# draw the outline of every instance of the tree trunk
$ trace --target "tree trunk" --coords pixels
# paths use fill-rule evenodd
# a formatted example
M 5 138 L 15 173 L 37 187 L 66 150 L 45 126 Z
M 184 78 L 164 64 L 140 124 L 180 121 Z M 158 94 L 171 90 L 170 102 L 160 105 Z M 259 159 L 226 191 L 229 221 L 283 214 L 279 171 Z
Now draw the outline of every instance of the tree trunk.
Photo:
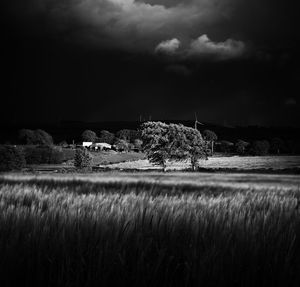
M 191 158 L 191 165 L 192 171 L 195 171 L 196 169 L 197 160 L 196 160 L 193 158 Z
M 214 150 L 214 141 L 212 141 L 211 144 L 211 156 L 213 156 Z

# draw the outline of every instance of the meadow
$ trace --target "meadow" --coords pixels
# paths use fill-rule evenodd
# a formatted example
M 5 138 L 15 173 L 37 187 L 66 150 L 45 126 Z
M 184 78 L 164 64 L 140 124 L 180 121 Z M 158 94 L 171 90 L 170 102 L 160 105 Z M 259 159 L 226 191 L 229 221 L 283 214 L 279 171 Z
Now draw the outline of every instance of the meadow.
M 219 156 L 209 157 L 208 160 L 201 160 L 199 163 L 199 167 L 203 169 L 210 170 L 238 170 L 242 171 L 261 170 L 300 170 L 300 156 L 292 156 Z M 112 163 L 105 166 L 114 169 L 137 169 L 141 170 L 156 169 L 162 169 L 158 166 L 154 166 L 146 159 L 141 158 L 134 161 Z M 190 161 L 172 162 L 169 161 L 167 165 L 167 170 L 185 170 L 190 168 Z
M 128 173 L 109 172 L 96 174 L 1 174 L 0 182 L 0 286 L 15 286 L 21 282 L 22 286 L 198 286 L 300 286 L 300 213 L 299 209 L 300 191 L 300 178 L 294 175 L 225 174 L 195 173 Z
M 103 164 L 104 165 L 109 164 L 113 164 L 123 162 L 133 161 L 140 160 L 145 158 L 145 156 L 143 153 L 139 153 L 131 151 L 123 153 L 119 152 L 111 151 L 102 151 L 100 152 L 93 152 L 91 153 L 93 157 L 93 165 L 99 165 Z

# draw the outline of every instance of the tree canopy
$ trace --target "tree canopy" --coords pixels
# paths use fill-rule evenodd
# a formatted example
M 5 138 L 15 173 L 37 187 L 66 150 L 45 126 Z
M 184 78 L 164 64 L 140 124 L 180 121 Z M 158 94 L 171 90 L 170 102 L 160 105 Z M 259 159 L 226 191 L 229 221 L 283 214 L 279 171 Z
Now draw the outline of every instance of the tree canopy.
M 218 138 L 215 132 L 210 130 L 204 130 L 203 132 L 203 136 L 205 140 L 210 141 L 216 141 Z
M 186 159 L 190 159 L 193 171 L 198 165 L 199 159 L 203 158 L 207 159 L 207 150 L 206 145 L 199 131 L 182 125 L 172 124 L 169 125 L 161 122 L 147 122 L 142 125 L 142 135 L 144 150 L 150 162 L 162 166 L 163 170 L 166 170 L 166 164 L 167 160 L 173 160 L 177 161 Z
M 100 133 L 99 139 L 98 137 L 99 142 L 104 142 L 109 144 L 113 144 L 115 137 L 116 136 L 112 133 L 106 130 L 102 130 Z
M 90 142 L 95 142 L 97 138 L 97 134 L 94 131 L 90 130 L 85 130 L 82 134 L 81 136 L 83 141 Z
M 51 135 L 45 131 L 40 129 L 35 130 L 25 129 L 21 129 L 19 132 L 18 136 L 21 143 L 31 145 L 53 145 L 53 139 Z

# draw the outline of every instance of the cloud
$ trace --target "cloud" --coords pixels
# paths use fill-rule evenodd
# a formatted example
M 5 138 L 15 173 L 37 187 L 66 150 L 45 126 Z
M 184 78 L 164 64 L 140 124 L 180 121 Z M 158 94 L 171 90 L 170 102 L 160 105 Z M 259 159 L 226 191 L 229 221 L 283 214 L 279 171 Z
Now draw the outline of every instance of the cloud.
M 63 14 L 71 15 L 72 18 L 80 19 L 81 28 L 76 30 L 77 38 L 83 37 L 82 42 L 92 40 L 95 45 L 103 46 L 104 44 L 111 48 L 124 49 L 128 50 L 153 51 L 153 46 L 165 39 L 169 39 L 181 37 L 189 37 L 191 27 L 201 25 L 206 22 L 212 20 L 215 16 L 211 14 L 209 9 L 206 4 L 200 9 L 194 5 L 178 5 L 170 7 L 166 7 L 161 4 L 150 4 L 142 2 L 137 2 L 133 0 L 78 0 L 78 4 L 74 4 L 63 12 L 60 16 L 64 22 L 67 17 Z
M 42 18 L 47 22 L 52 34 L 58 35 L 66 41 L 80 43 L 102 48 L 114 48 L 128 50 L 151 51 L 156 43 L 169 38 L 174 37 L 174 34 L 188 35 L 191 26 L 212 17 L 207 14 L 208 9 L 204 8 L 200 10 L 193 5 L 177 5 L 170 7 L 166 7 L 162 4 L 151 4 L 143 2 L 138 2 L 134 0 L 32 0 L 28 0 L 31 4 L 26 13 L 28 18 L 33 19 L 35 14 L 37 19 Z
M 182 45 L 182 44 L 178 39 L 174 38 L 170 40 L 163 41 L 158 44 L 155 49 L 155 52 L 164 55 L 171 55 L 176 57 L 179 59 L 186 59 L 193 58 L 204 59 L 223 60 L 228 59 L 237 58 L 243 55 L 246 50 L 246 45 L 241 41 L 230 39 L 230 38 L 223 42 L 214 42 L 208 38 L 209 37 L 205 34 L 196 39 Z M 184 46 L 180 50 L 179 49 L 180 46 Z
M 174 38 L 170 40 L 163 41 L 156 46 L 155 51 L 157 53 L 169 54 L 173 54 L 177 51 L 181 44 L 179 40 L 175 38 Z
M 207 33 L 207 28 L 225 21 L 230 13 L 232 4 L 237 0 L 177 0 L 175 1 L 167 0 L 50 0 L 28 0 L 23 3 L 21 9 L 15 2 L 17 17 L 19 20 L 21 15 L 28 18 L 26 22 L 32 22 L 34 18 L 46 24 L 48 31 L 37 31 L 44 34 L 48 32 L 67 42 L 74 42 L 102 48 L 112 48 L 123 49 L 131 51 L 135 50 L 153 52 L 153 47 L 165 39 L 180 39 L 181 42 L 195 37 L 195 33 Z M 42 26 L 37 23 L 35 27 Z M 19 0 L 12 0 L 10 1 L 16 2 Z
M 234 40 L 230 38 L 223 42 L 214 42 L 207 37 L 206 33 L 195 40 L 192 41 L 189 48 L 188 53 L 189 56 L 213 56 L 219 59 L 224 59 L 235 58 L 241 56 L 245 51 L 245 44 L 241 41 Z

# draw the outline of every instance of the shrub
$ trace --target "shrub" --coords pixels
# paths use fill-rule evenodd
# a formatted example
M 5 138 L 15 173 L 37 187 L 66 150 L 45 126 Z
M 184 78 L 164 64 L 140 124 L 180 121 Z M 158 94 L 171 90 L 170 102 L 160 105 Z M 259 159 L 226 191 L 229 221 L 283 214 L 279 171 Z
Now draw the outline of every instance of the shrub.
M 59 164 L 63 162 L 64 160 L 64 156 L 61 148 L 58 148 L 46 146 L 32 146 L 30 147 L 26 147 L 25 150 L 25 154 L 26 162 L 29 164 Z
M 264 140 L 262 141 L 255 141 L 252 145 L 251 150 L 250 148 L 250 153 L 253 155 L 261 156 L 266 155 L 269 153 L 270 145 L 268 141 Z
M 126 140 L 122 139 L 118 139 L 115 144 L 117 150 L 120 151 L 129 151 L 130 147 L 128 142 Z
M 91 169 L 92 163 L 92 156 L 87 150 L 83 148 L 80 148 L 76 150 L 75 155 L 74 162 L 74 166 L 79 169 Z
M 24 155 L 22 149 L 12 146 L 0 146 L 0 171 L 20 170 L 24 167 L 26 163 Z
M 140 151 L 141 149 L 142 151 L 143 141 L 139 139 L 135 139 L 134 142 L 134 148 Z
M 238 140 L 235 145 L 235 149 L 237 154 L 242 155 L 244 155 L 246 152 L 246 150 L 249 145 L 249 143 L 245 141 L 241 140 Z

